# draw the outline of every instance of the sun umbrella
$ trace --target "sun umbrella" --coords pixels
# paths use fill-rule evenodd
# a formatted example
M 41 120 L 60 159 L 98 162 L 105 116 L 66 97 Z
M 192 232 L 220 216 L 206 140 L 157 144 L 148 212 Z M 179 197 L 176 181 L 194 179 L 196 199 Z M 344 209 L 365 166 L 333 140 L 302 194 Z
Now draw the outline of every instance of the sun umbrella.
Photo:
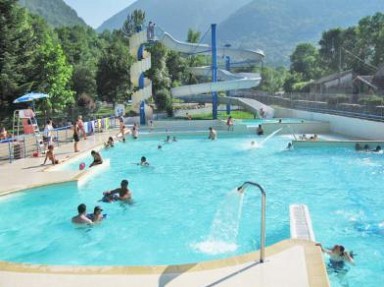
M 19 103 L 30 102 L 38 99 L 50 97 L 49 96 L 48 94 L 40 93 L 30 92 L 32 93 L 28 93 L 14 100 L 13 103 Z

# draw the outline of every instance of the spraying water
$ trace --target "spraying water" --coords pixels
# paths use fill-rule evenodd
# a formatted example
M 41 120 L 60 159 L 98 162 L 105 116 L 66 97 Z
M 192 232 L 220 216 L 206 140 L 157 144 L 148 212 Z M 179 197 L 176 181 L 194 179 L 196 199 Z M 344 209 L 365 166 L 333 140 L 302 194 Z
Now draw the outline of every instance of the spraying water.
M 191 247 L 200 252 L 215 255 L 235 251 L 238 247 L 237 240 L 243 205 L 244 195 L 237 192 L 237 189 L 234 189 L 225 196 L 216 213 L 208 236 L 205 241 L 196 243 Z
M 261 146 L 266 142 L 280 131 L 284 128 L 281 128 L 275 131 L 269 135 L 264 139 L 260 142 L 260 146 Z

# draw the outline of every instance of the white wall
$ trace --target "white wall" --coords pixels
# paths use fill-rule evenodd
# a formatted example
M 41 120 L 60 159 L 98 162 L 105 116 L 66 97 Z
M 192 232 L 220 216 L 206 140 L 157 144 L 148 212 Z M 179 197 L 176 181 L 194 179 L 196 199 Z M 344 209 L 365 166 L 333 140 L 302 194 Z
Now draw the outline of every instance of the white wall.
M 377 140 L 384 140 L 384 123 L 340 116 L 334 115 L 325 114 L 303 111 L 282 108 L 278 107 L 280 108 L 275 108 L 275 117 L 301 118 L 302 119 L 318 121 L 326 121 L 330 123 L 330 132 L 335 133 L 362 139 Z

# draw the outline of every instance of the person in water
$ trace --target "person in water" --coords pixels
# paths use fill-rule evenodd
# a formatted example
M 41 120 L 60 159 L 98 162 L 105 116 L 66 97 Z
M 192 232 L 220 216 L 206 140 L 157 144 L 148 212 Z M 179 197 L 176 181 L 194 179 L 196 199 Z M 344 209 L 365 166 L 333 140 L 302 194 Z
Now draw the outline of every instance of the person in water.
M 49 145 L 48 148 L 43 165 L 45 165 L 46 161 L 49 160 L 51 161 L 53 165 L 58 164 L 59 162 L 58 158 L 57 160 L 54 153 L 54 147 L 53 145 Z
M 142 156 L 140 161 L 141 162 L 136 165 L 145 166 L 149 166 L 150 165 L 145 156 Z
M 332 249 L 328 249 L 324 248 L 321 244 L 317 244 L 321 249 L 323 253 L 325 253 L 329 255 L 329 262 L 328 266 L 332 268 L 336 271 L 338 271 L 344 268 L 345 267 L 345 263 L 348 263 L 354 265 L 353 255 L 351 255 L 351 253 L 346 251 L 344 246 L 340 245 L 334 245 Z
M 77 209 L 78 211 L 78 215 L 74 216 L 72 219 L 72 223 L 79 224 L 93 224 L 92 220 L 87 217 L 86 212 L 86 205 L 82 203 L 82 204 L 79 205 Z
M 104 218 L 104 215 L 102 213 L 103 209 L 99 206 L 96 206 L 93 213 L 87 214 L 87 218 L 89 218 L 93 223 L 97 223 L 101 222 Z
M 114 147 L 114 139 L 110 136 L 108 139 L 108 140 L 105 144 L 105 148 Z
M 264 134 L 264 131 L 261 124 L 259 124 L 256 130 L 256 134 L 260 136 Z
M 93 150 L 92 149 L 91 154 L 93 158 L 93 162 L 90 164 L 89 168 L 90 167 L 104 163 L 103 162 L 102 158 L 100 154 L 100 153 Z
M 104 197 L 103 197 L 102 201 L 107 202 L 117 201 L 118 200 L 127 202 L 131 202 L 132 200 L 132 194 L 128 187 L 129 182 L 127 181 L 129 180 L 123 180 L 122 179 L 120 188 L 117 188 L 113 190 L 109 191 L 103 193 Z
M 232 117 L 233 116 L 229 116 L 227 119 L 226 126 L 227 124 L 227 130 L 230 131 L 230 130 L 233 131 L 234 129 L 234 123 Z
M 216 130 L 211 127 L 209 127 L 209 134 L 208 139 L 215 140 L 217 138 L 217 134 Z

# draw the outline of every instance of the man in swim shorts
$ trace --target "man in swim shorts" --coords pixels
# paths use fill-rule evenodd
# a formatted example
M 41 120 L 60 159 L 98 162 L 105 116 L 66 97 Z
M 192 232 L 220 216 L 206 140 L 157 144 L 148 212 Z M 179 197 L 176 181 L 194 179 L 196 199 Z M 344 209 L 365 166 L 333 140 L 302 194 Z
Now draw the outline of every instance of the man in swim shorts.
M 82 204 L 79 205 L 77 209 L 78 209 L 78 215 L 73 217 L 72 219 L 72 223 L 79 224 L 93 224 L 92 220 L 88 219 L 86 213 L 86 205 L 82 203 Z
M 132 200 L 132 194 L 128 187 L 129 182 L 127 181 L 129 180 L 122 180 L 120 188 L 115 189 L 115 190 L 104 192 L 102 201 L 107 202 L 115 201 L 117 200 L 129 202 Z

